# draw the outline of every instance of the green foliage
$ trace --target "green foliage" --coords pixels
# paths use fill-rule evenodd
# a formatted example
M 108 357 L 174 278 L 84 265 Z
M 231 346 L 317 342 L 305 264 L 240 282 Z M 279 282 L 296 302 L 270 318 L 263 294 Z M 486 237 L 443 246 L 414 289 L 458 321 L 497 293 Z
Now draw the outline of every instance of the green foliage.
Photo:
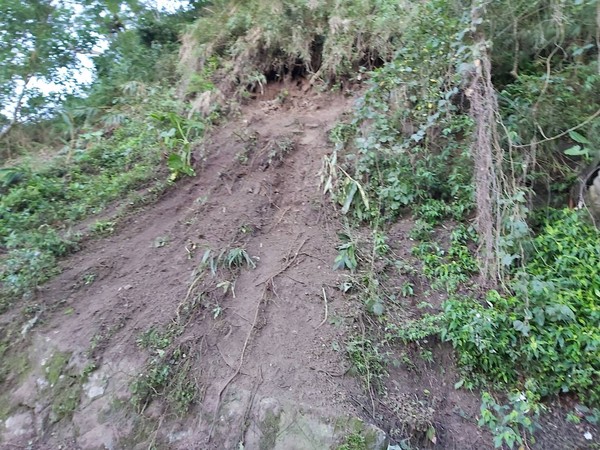
M 245 265 L 250 268 L 255 269 L 256 265 L 252 259 L 248 254 L 245 249 L 241 248 L 232 248 L 228 253 L 225 258 L 225 263 L 229 269 L 236 268 L 240 268 Z
M 188 82 L 186 91 L 188 95 L 200 94 L 207 91 L 212 91 L 216 88 L 212 79 L 219 66 L 219 58 L 213 55 L 204 65 L 201 72 L 192 74 Z
M 195 176 L 195 172 L 192 166 L 192 149 L 193 141 L 202 137 L 206 125 L 201 121 L 196 121 L 185 118 L 176 113 L 172 112 L 162 113 L 152 113 L 150 117 L 160 122 L 169 124 L 172 127 L 166 131 L 162 131 L 160 135 L 165 145 L 171 152 L 168 157 L 167 164 L 171 172 L 170 181 L 175 181 L 182 174 L 190 176 Z
M 518 385 L 521 379 L 531 380 L 531 390 L 539 396 L 553 395 L 562 392 L 575 393 L 585 404 L 598 405 L 600 401 L 599 379 L 600 375 L 600 317 L 596 309 L 600 296 L 600 248 L 597 244 L 599 235 L 597 230 L 573 211 L 556 211 L 546 219 L 539 235 L 533 239 L 534 251 L 522 269 L 516 273 L 510 285 L 514 295 L 502 295 L 495 291 L 489 291 L 485 307 L 470 299 L 451 299 L 445 305 L 443 338 L 450 341 L 458 351 L 460 365 L 471 373 L 484 375 L 486 379 L 505 385 Z
M 49 384 L 47 392 L 51 401 L 51 413 L 49 418 L 52 423 L 58 422 L 64 419 L 70 419 L 80 403 L 83 391 L 83 385 L 87 380 L 90 373 L 95 370 L 95 366 L 89 365 L 81 372 L 69 364 L 72 354 L 67 352 L 65 353 L 57 351 L 50 357 L 45 366 L 46 377 Z
M 462 217 L 472 208 L 471 163 L 467 145 L 462 138 L 471 130 L 471 120 L 452 102 L 459 92 L 460 78 L 456 68 L 466 56 L 458 54 L 457 34 L 461 28 L 460 12 L 453 9 L 451 2 L 434 1 L 418 4 L 410 14 L 410 23 L 401 38 L 399 49 L 391 61 L 371 74 L 368 89 L 358 105 L 351 124 L 353 131 L 339 132 L 331 138 L 346 144 L 345 176 L 338 188 L 338 198 L 344 212 L 351 210 L 353 215 L 360 220 L 392 219 L 416 205 L 426 202 L 429 206 L 418 213 L 428 220 L 438 220 L 447 216 Z M 361 186 L 361 199 L 354 195 L 357 186 Z
M 357 267 L 358 263 L 357 260 L 356 249 L 357 243 L 349 233 L 341 232 L 337 234 L 342 242 L 337 248 L 338 254 L 335 259 L 333 268 L 334 270 L 343 269 L 347 269 L 353 272 Z
M 220 267 L 228 269 L 230 271 L 238 271 L 245 266 L 252 269 L 256 268 L 256 264 L 253 259 L 243 247 L 234 247 L 232 248 L 226 248 L 222 250 L 217 255 L 212 249 L 207 249 L 203 255 L 197 270 L 200 274 L 206 270 L 209 269 L 213 277 L 215 277 Z
M 487 14 L 488 20 L 483 24 L 493 41 L 494 83 L 498 89 L 502 128 L 501 145 L 510 151 L 510 165 L 507 171 L 522 184 L 527 184 L 547 196 L 550 205 L 561 206 L 566 203 L 566 196 L 578 173 L 586 168 L 588 158 L 600 144 L 600 120 L 597 115 L 600 89 L 600 77 L 597 61 L 596 24 L 597 2 L 584 0 L 557 4 L 543 0 L 536 0 L 531 2 L 494 2 L 489 4 Z
M 593 160 L 592 156 L 596 156 L 597 150 L 593 150 L 591 141 L 579 133 L 575 131 L 569 132 L 569 136 L 573 141 L 579 143 L 563 151 L 564 154 L 568 156 L 583 156 L 589 160 Z
M 545 73 L 524 74 L 501 91 L 499 98 L 507 132 L 506 141 L 512 145 L 525 145 L 532 141 L 545 140 L 546 137 L 558 135 L 566 129 L 579 126 L 598 110 L 597 106 L 600 101 L 600 78 L 595 61 L 584 64 L 572 64 L 561 67 L 556 60 L 557 67 L 551 72 L 549 81 Z M 569 168 L 564 166 L 562 153 L 576 160 L 583 158 L 585 164 L 587 159 L 594 154 L 600 143 L 600 121 L 597 117 L 586 125 L 562 138 L 544 141 L 537 150 L 541 156 L 542 166 L 530 176 L 534 180 L 546 183 L 549 178 L 555 182 L 549 186 L 553 193 L 561 193 L 554 186 L 558 180 L 569 174 Z M 516 149 L 512 155 L 515 164 L 527 162 L 531 155 L 528 147 Z
M 147 350 L 151 353 L 151 357 L 144 367 L 143 370 L 131 384 L 132 402 L 138 409 L 143 411 L 149 403 L 156 399 L 163 399 L 168 407 L 180 415 L 185 414 L 198 395 L 198 385 L 192 372 L 195 359 L 189 343 L 177 345 L 173 342 L 183 332 L 183 328 L 173 322 L 163 329 L 152 327 L 142 333 L 136 341 L 139 347 Z
M 56 85 L 63 85 L 74 82 L 68 78 L 72 70 L 80 66 L 75 49 L 81 52 L 89 52 L 98 38 L 90 32 L 94 29 L 92 24 L 86 21 L 83 14 L 73 15 L 72 6 L 66 1 L 37 0 L 25 2 L 14 2 L 3 0 L 0 4 L 2 13 L 3 35 L 0 45 L 0 104 L 4 107 L 0 114 L 0 126 L 7 126 L 0 134 L 1 139 L 10 126 L 25 119 L 39 116 L 56 99 L 55 95 L 46 95 L 35 85 L 34 80 L 52 82 Z
M 138 409 L 143 410 L 153 399 L 162 398 L 166 401 L 168 406 L 181 415 L 185 414 L 198 395 L 198 387 L 192 372 L 193 359 L 190 353 L 191 349 L 184 346 L 177 346 L 172 349 L 166 350 L 159 348 L 154 349 L 156 353 L 136 379 L 131 385 L 132 401 Z
M 117 106 L 127 106 L 130 102 L 130 97 L 144 97 L 152 94 L 149 87 L 159 85 L 167 88 L 177 83 L 178 77 L 176 68 L 179 45 L 179 35 L 187 22 L 193 20 L 192 11 L 179 10 L 172 13 L 153 11 L 148 5 L 132 0 L 113 2 L 112 12 L 104 17 L 105 22 L 99 25 L 109 37 L 109 47 L 93 59 L 96 78 L 95 82 L 87 89 L 85 98 L 68 98 L 64 105 L 65 109 L 72 112 L 77 124 L 101 122 L 107 125 L 118 116 L 106 117 L 107 110 Z
M 354 371 L 360 376 L 367 390 L 376 389 L 380 389 L 385 369 L 384 356 L 380 351 L 377 345 L 373 343 L 370 339 L 363 337 L 357 337 L 346 343 L 346 350 Z
M 81 118 L 87 120 L 99 117 L 99 110 L 120 103 L 123 87 L 133 81 L 148 83 L 175 81 L 175 61 L 179 33 L 183 24 L 192 18 L 180 10 L 171 14 L 157 13 L 137 0 L 82 2 L 76 5 L 66 0 L 37 0 L 18 3 L 2 1 L 0 7 L 3 12 L 4 35 L 0 49 L 0 102 L 5 108 L 0 114 L 0 126 L 6 125 L 0 134 L 3 139 L 13 125 L 32 121 L 53 122 L 55 127 L 60 127 L 57 111 L 62 110 L 63 118 L 68 117 L 68 127 L 81 124 Z M 93 58 L 97 77 L 91 87 L 80 81 L 80 72 L 85 66 L 83 57 L 98 52 L 97 42 L 108 43 L 108 48 Z
M 478 266 L 475 257 L 467 245 L 475 240 L 474 231 L 464 226 L 460 226 L 451 234 L 450 245 L 447 252 L 435 242 L 424 241 L 412 248 L 412 254 L 420 259 L 423 264 L 422 272 L 432 283 L 432 288 L 437 289 L 444 287 L 448 293 L 454 293 L 461 285 L 465 285 L 478 271 Z
M 0 244 L 8 250 L 7 254 L 2 256 L 0 275 L 2 305 L 7 306 L 9 299 L 16 300 L 21 295 L 33 289 L 57 271 L 56 259 L 76 250 L 78 236 L 71 233 L 70 228 L 78 221 L 90 215 L 99 213 L 109 203 L 120 198 L 129 191 L 150 185 L 156 174 L 156 167 L 160 165 L 162 150 L 156 136 L 165 129 L 149 120 L 145 110 L 162 110 L 172 108 L 175 104 L 167 95 L 155 93 L 155 98 L 129 105 L 129 119 L 107 134 L 91 132 L 84 133 L 73 144 L 67 155 L 59 155 L 42 167 L 22 165 L 6 169 L 0 187 Z M 101 234 L 109 232 L 114 226 L 112 222 L 100 221 L 91 230 Z M 160 189 L 161 183 L 156 181 L 155 186 Z
M 527 2 L 486 2 L 483 26 L 493 59 L 494 83 L 499 92 L 500 145 L 509 150 L 500 162 L 508 180 L 501 180 L 516 187 L 495 206 L 505 214 L 499 224 L 502 234 L 497 241 L 498 258 L 511 273 L 504 292 L 489 291 L 483 304 L 471 298 L 453 297 L 444 304 L 444 313 L 397 325 L 386 318 L 386 342 L 417 343 L 421 348 L 428 336 L 438 335 L 453 344 L 466 378 L 459 383 L 471 387 L 485 383 L 522 390 L 525 400 L 518 396 L 509 399 L 511 406 L 501 406 L 484 396 L 481 424 L 492 428 L 496 445 L 520 446 L 531 432 L 535 406 L 541 398 L 563 392 L 575 393 L 584 403 L 597 405 L 600 399 L 600 334 L 600 317 L 597 313 L 600 261 L 597 231 L 574 212 L 553 212 L 538 225 L 531 217 L 531 191 L 563 193 L 574 179 L 572 168 L 588 163 L 599 144 L 597 55 L 593 41 L 596 3 L 587 1 L 556 5 L 543 1 Z M 470 100 L 465 90 L 475 70 L 468 14 L 458 3 L 431 1 L 414 6 L 396 57 L 370 75 L 369 86 L 349 122 L 334 129 L 331 137 L 337 149 L 326 165 L 329 176 L 325 191 L 331 192 L 338 159 L 343 161 L 335 195 L 342 212 L 380 227 L 381 219 L 392 220 L 409 211 L 418 220 L 410 236 L 421 241 L 412 251 L 423 263 L 423 273 L 435 288 L 443 287 L 451 294 L 462 293 L 479 269 L 473 254 L 478 238 L 461 226 L 453 233 L 449 247 L 431 241 L 436 227 L 449 218 L 464 222 L 473 206 L 473 171 L 468 138 L 473 125 L 466 113 Z M 400 287 L 401 295 L 410 295 L 410 284 Z M 432 354 L 420 351 L 427 360 Z M 566 167 L 565 156 L 572 158 Z
M 535 428 L 535 423 L 532 417 L 536 418 L 539 414 L 541 408 L 538 403 L 539 398 L 530 398 L 524 393 L 519 392 L 513 393 L 509 396 L 510 403 L 507 405 L 499 405 L 493 397 L 485 391 L 482 395 L 482 401 L 480 412 L 479 425 L 488 427 L 494 436 L 494 445 L 497 449 L 506 446 L 511 449 L 516 447 L 521 448 L 528 443 L 536 443 L 532 435 Z M 528 433 L 531 437 L 527 438 Z
M 369 448 L 367 444 L 367 440 L 363 434 L 359 433 L 353 433 L 345 439 L 345 443 L 338 447 L 337 450 L 366 450 Z
M 140 335 L 136 342 L 139 347 L 156 351 L 166 349 L 170 345 L 175 334 L 174 330 L 169 329 L 162 331 L 154 327 L 151 327 Z
M 405 344 L 414 342 L 419 343 L 422 341 L 426 341 L 430 336 L 439 334 L 442 330 L 441 324 L 442 322 L 442 317 L 434 315 L 425 315 L 420 319 L 407 322 L 399 325 L 390 322 L 386 324 L 385 333 L 385 342 L 392 342 L 399 340 Z
M 93 233 L 100 235 L 109 235 L 114 232 L 115 222 L 113 221 L 103 221 L 99 220 L 93 224 L 90 228 Z

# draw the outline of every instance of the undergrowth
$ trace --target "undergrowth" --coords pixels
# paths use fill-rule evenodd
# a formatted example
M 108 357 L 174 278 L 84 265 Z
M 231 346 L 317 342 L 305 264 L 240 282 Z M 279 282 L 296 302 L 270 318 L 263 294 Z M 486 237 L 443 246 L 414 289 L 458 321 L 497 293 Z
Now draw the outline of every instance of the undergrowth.
M 137 340 L 137 346 L 150 352 L 150 357 L 138 375 L 130 385 L 133 405 L 142 413 L 153 401 L 163 401 L 168 411 L 182 416 L 200 399 L 202 386 L 200 380 L 202 341 L 198 344 L 181 339 L 187 325 L 198 318 L 199 314 L 208 315 L 217 320 L 223 312 L 221 303 L 226 296 L 230 295 L 235 298 L 235 286 L 236 276 L 244 269 L 254 269 L 257 265 L 244 248 L 231 246 L 217 253 L 210 249 L 204 251 L 195 270 L 186 295 L 178 305 L 175 316 L 169 324 L 161 328 L 151 327 L 141 334 Z M 195 257 L 196 246 L 187 247 L 191 259 Z
M 371 328 L 353 337 L 348 346 L 349 357 L 371 393 L 382 387 L 386 364 L 395 362 L 389 352 L 403 355 L 399 362 L 411 370 L 434 361 L 430 342 L 445 341 L 453 346 L 462 377 L 455 386 L 483 389 L 482 404 L 480 425 L 491 429 L 496 446 L 520 446 L 532 442 L 536 416 L 543 411 L 543 401 L 568 393 L 589 407 L 599 406 L 600 316 L 600 252 L 598 232 L 587 213 L 562 209 L 581 176 L 595 160 L 599 125 L 596 99 L 598 90 L 597 51 L 591 41 L 594 2 L 577 2 L 556 8 L 540 1 L 510 5 L 506 2 L 479 2 L 469 13 L 457 2 L 431 1 L 414 7 L 394 58 L 368 75 L 368 87 L 350 119 L 332 130 L 333 153 L 325 158 L 321 175 L 323 188 L 355 224 L 368 224 L 376 235 L 384 235 L 398 217 L 412 215 L 415 225 L 409 236 L 415 240 L 410 263 L 397 258 L 393 251 L 377 252 L 377 238 L 361 242 L 356 231 L 347 226 L 342 235 L 334 268 L 351 271 L 341 289 L 361 300 Z M 471 221 L 476 216 L 474 151 L 470 143 L 474 125 L 469 85 L 482 59 L 473 39 L 476 31 L 489 34 L 494 85 L 500 106 L 495 116 L 500 132 L 494 150 L 496 168 L 501 175 L 495 207 L 498 235 L 494 247 L 499 285 L 481 284 L 481 243 Z M 443 301 L 435 307 L 426 299 L 434 291 Z M 407 305 L 416 293 L 419 311 Z M 525 28 L 533 30 L 536 38 L 519 34 Z M 389 282 L 400 277 L 400 286 Z M 555 208 L 540 209 L 541 203 Z M 569 26 L 581 22 L 581 29 Z M 505 39 L 512 28 L 512 38 Z
M 584 404 L 600 406 L 600 318 L 597 307 L 600 297 L 600 249 L 597 244 L 600 235 L 594 227 L 584 222 L 578 214 L 568 211 L 557 211 L 544 219 L 540 232 L 533 240 L 533 252 L 523 268 L 515 272 L 509 283 L 508 292 L 489 291 L 482 305 L 472 299 L 453 298 L 446 303 L 443 318 L 444 328 L 440 334 L 443 339 L 451 342 L 458 351 L 458 363 L 468 372 L 475 375 L 482 374 L 497 386 L 526 388 L 540 397 L 545 397 L 568 392 L 576 394 Z
M 152 327 L 141 335 L 137 342 L 140 347 L 148 350 L 151 354 L 151 358 L 145 365 L 143 370 L 131 385 L 132 403 L 142 413 L 152 400 L 158 398 L 164 399 L 168 408 L 179 415 L 184 415 L 198 398 L 200 386 L 197 377 L 194 371 L 198 356 L 191 342 L 175 344 L 174 341 L 184 330 L 180 327 L 171 326 L 162 331 Z
M 0 242 L 2 266 L 0 270 L 0 309 L 4 308 L 35 288 L 57 272 L 57 259 L 75 251 L 84 230 L 73 231 L 73 227 L 84 218 L 97 214 L 114 201 L 128 195 L 128 204 L 133 205 L 142 203 L 167 188 L 166 175 L 160 175 L 156 168 L 164 164 L 161 137 L 172 134 L 172 124 L 150 121 L 147 111 L 164 111 L 178 108 L 177 103 L 164 93 L 154 92 L 150 100 L 133 99 L 126 120 L 107 129 L 93 129 L 83 132 L 58 155 L 43 165 L 29 163 L 24 159 L 16 165 L 3 168 L 0 173 Z M 106 233 L 107 228 L 98 222 L 90 231 Z M 185 152 L 190 153 L 192 136 L 187 135 Z M 171 179 L 175 178 L 181 170 L 182 164 L 174 168 L 169 161 L 170 168 L 175 171 Z M 180 117 L 171 111 L 170 116 Z M 135 195 L 142 187 L 144 192 Z M 179 148 L 171 145 L 168 150 Z M 115 228 L 113 223 L 108 229 Z
M 471 185 L 472 164 L 470 160 L 468 143 L 463 138 L 471 131 L 471 120 L 456 103 L 461 80 L 456 67 L 465 57 L 458 53 L 458 44 L 452 39 L 461 29 L 461 20 L 447 19 L 455 14 L 451 5 L 440 2 L 429 2 L 419 7 L 410 17 L 414 24 L 403 33 L 401 46 L 392 61 L 372 73 L 367 91 L 360 100 L 350 123 L 340 125 L 331 134 L 332 141 L 340 148 L 345 148 L 343 154 L 334 156 L 342 161 L 344 170 L 339 176 L 336 196 L 344 212 L 348 211 L 357 219 L 372 222 L 392 220 L 414 208 L 420 208 L 419 215 L 434 215 L 438 219 L 449 217 L 462 218 L 473 208 L 473 189 Z M 425 28 L 449 37 L 446 41 L 421 30 Z

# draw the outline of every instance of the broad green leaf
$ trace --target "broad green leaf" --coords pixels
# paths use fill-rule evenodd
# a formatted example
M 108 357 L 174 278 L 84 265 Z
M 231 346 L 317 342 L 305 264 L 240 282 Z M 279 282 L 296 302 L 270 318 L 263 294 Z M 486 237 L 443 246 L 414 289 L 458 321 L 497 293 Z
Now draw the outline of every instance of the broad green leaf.
M 588 145 L 591 143 L 590 142 L 586 137 L 575 131 L 570 131 L 569 134 L 570 138 L 575 141 L 582 144 Z
M 168 157 L 167 164 L 170 170 L 177 171 L 183 169 L 184 165 L 184 162 L 180 155 L 176 154 L 172 154 Z
M 563 151 L 564 155 L 573 156 L 589 156 L 589 150 L 586 148 L 582 147 L 579 145 L 575 145 Z
M 347 214 L 358 188 L 357 187 L 356 183 L 352 182 L 350 188 L 350 189 L 347 195 L 343 206 L 341 210 L 342 214 Z

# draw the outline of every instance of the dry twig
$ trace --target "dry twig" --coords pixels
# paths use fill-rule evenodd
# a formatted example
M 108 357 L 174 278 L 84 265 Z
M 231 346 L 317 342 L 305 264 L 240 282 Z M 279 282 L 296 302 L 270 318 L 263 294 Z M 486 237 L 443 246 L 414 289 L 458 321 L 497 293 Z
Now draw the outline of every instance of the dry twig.
M 324 302 L 324 308 L 325 310 L 324 317 L 323 321 L 319 324 L 317 328 L 318 328 L 324 324 L 327 320 L 328 316 L 328 302 L 326 294 L 324 287 L 322 287 L 323 298 Z
M 290 257 L 286 258 L 287 262 L 284 267 L 279 270 L 275 273 L 264 280 L 256 284 L 257 287 L 265 283 L 272 282 L 276 277 L 284 272 L 295 262 L 303 247 L 307 241 L 305 238 L 299 247 L 291 258 Z

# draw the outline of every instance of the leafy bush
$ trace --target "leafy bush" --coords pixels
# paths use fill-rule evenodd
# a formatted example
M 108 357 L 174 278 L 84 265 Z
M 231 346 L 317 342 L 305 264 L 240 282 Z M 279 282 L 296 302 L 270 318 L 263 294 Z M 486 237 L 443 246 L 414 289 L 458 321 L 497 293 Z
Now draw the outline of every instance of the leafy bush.
M 566 210 L 553 213 L 546 219 L 540 232 L 533 240 L 534 251 L 525 265 L 515 276 L 510 285 L 513 294 L 504 295 L 496 291 L 489 291 L 485 307 L 470 299 L 451 299 L 445 305 L 443 338 L 450 341 L 457 350 L 461 366 L 473 374 L 482 374 L 489 380 L 505 385 L 519 385 L 529 379 L 530 389 L 541 396 L 555 395 L 561 392 L 570 392 L 579 396 L 583 403 L 600 405 L 600 316 L 598 308 L 600 301 L 600 258 L 599 233 L 593 226 L 587 223 L 575 212 Z
M 448 293 L 455 293 L 460 286 L 464 286 L 478 271 L 477 261 L 468 246 L 475 238 L 473 230 L 464 227 L 459 227 L 452 233 L 450 245 L 447 251 L 443 249 L 435 242 L 424 241 L 412 248 L 412 254 L 418 257 L 423 262 L 422 272 L 425 277 L 430 280 L 434 289 L 438 289 L 444 286 Z
M 482 395 L 482 402 L 478 424 L 481 426 L 487 426 L 494 436 L 494 444 L 496 448 L 501 448 L 505 444 L 512 449 L 517 443 L 521 449 L 528 442 L 524 438 L 527 434 L 532 435 L 535 428 L 535 423 L 531 416 L 537 417 L 541 409 L 536 398 L 529 398 L 525 393 L 513 393 L 509 395 L 510 405 L 499 405 L 493 397 L 485 391 Z M 532 437 L 529 442 L 535 443 L 535 439 Z
M 457 44 L 462 26 L 460 15 L 449 2 L 434 1 L 419 4 L 410 16 L 411 25 L 404 30 L 399 49 L 391 61 L 371 74 L 368 90 L 358 104 L 352 123 L 354 134 L 346 132 L 333 138 L 346 144 L 346 171 L 353 174 L 353 178 L 347 176 L 341 186 L 340 203 L 352 206 L 352 214 L 360 220 L 393 219 L 411 207 L 433 199 L 439 201 L 438 218 L 456 214 L 462 217 L 472 206 L 471 163 L 465 136 L 471 130 L 471 121 L 454 102 L 459 93 L 460 79 L 456 68 L 465 55 L 459 55 Z M 366 191 L 370 206 L 356 194 L 355 183 L 360 183 Z

